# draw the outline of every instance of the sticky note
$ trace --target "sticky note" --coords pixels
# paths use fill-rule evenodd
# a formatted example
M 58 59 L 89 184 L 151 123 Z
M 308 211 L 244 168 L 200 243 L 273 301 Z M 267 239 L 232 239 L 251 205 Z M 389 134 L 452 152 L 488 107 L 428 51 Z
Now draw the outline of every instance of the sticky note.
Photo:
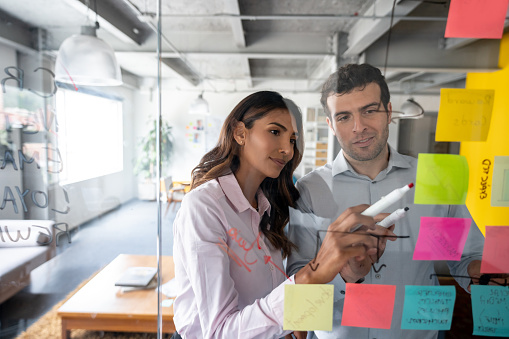
M 332 331 L 334 285 L 288 285 L 283 286 L 285 287 L 284 304 L 284 315 L 283 330 L 289 330 L 308 331 L 315 330 Z
M 482 273 L 509 273 L 509 226 L 486 226 L 485 239 L 480 271 Z
M 405 285 L 405 295 L 401 328 L 415 330 L 450 330 L 451 326 L 455 300 L 456 296 L 456 291 L 454 286 L 421 286 Z
M 446 154 L 428 154 L 422 153 L 418 155 L 417 175 L 416 180 L 414 202 L 416 204 L 464 204 L 466 199 L 468 189 L 469 171 L 468 164 L 465 157 L 460 155 Z
M 341 325 L 346 326 L 374 328 L 390 329 L 394 306 L 396 286 L 392 285 L 358 284 L 348 283 L 346 285 L 343 315 Z
M 492 191 L 491 194 L 491 206 L 505 207 L 509 207 L 509 156 L 495 156 L 494 159 L 493 170 L 493 174 L 491 186 Z M 486 180 L 486 184 L 489 185 L 488 180 Z M 509 211 L 508 213 L 508 220 L 509 218 Z
M 485 141 L 489 131 L 494 99 L 495 90 L 467 89 L 445 89 L 441 89 L 440 102 L 435 138 L 436 141 Z
M 508 5 L 508 0 L 451 0 L 445 33 L 445 38 L 471 38 L 500 39 L 503 33 L 504 23 Z
M 458 261 L 460 260 L 472 221 L 470 218 L 427 217 L 421 217 L 419 233 L 413 256 L 413 260 L 453 260 Z
M 505 286 L 479 285 L 472 285 L 471 290 L 472 310 L 474 327 L 473 334 L 487 336 L 509 336 L 509 287 Z
M 495 156 L 509 156 L 509 135 L 507 126 L 509 126 L 509 114 L 506 113 L 509 106 L 509 95 L 498 95 L 498 93 L 506 93 L 509 89 L 509 63 L 502 70 L 488 73 L 471 73 L 467 74 L 466 88 L 473 89 L 494 89 L 497 94 L 494 101 L 490 129 L 486 141 L 473 142 L 469 141 L 462 141 L 460 147 L 460 154 L 466 157 L 469 167 L 469 189 L 467 194 L 466 205 L 480 231 L 484 234 L 486 225 L 501 226 L 509 225 L 509 206 L 492 206 L 492 189 L 494 188 L 491 184 L 493 177 Z M 509 34 L 505 34 L 500 47 L 500 56 L 509 55 Z

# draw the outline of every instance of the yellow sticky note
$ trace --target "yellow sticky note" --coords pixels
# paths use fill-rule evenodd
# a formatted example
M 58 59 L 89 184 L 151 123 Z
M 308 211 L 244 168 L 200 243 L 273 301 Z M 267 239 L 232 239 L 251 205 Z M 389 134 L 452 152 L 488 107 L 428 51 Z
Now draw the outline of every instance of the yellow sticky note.
M 333 322 L 333 307 L 334 285 L 311 285 L 300 284 L 296 285 L 285 285 L 284 306 L 284 319 L 283 330 L 307 331 L 318 330 L 331 331 Z
M 493 178 L 491 186 L 492 187 L 491 202 L 491 206 L 509 207 L 509 156 L 495 156 L 493 171 Z
M 436 141 L 486 141 L 490 127 L 494 98 L 495 90 L 469 89 L 441 89 L 440 104 L 435 137 Z
M 469 179 L 469 173 L 468 164 L 465 157 L 460 155 L 446 154 L 419 154 L 418 159 L 414 201 L 415 204 L 464 204 L 466 199 Z
M 460 153 L 467 158 L 470 173 L 469 190 L 466 201 L 466 205 L 479 229 L 484 234 L 486 225 L 495 226 L 509 226 L 509 207 L 491 206 L 492 184 L 495 156 L 509 156 L 509 135 L 508 131 L 509 117 L 507 110 L 509 106 L 509 96 L 497 94 L 494 101 L 490 129 L 487 140 L 482 142 L 461 142 Z M 509 64 L 502 63 L 503 70 L 487 73 L 471 73 L 467 74 L 466 89 L 492 89 L 499 93 L 507 93 L 509 89 Z M 509 55 L 509 34 L 504 34 L 500 48 L 500 57 Z M 488 168 L 487 164 L 492 164 Z

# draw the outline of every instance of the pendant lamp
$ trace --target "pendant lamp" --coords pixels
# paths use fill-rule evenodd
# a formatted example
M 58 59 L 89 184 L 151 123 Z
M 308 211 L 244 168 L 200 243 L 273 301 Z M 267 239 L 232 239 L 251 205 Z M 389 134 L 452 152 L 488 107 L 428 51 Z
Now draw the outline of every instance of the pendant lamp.
M 122 84 L 121 72 L 113 50 L 107 43 L 97 37 L 96 32 L 96 27 L 90 26 L 81 26 L 81 34 L 72 36 L 66 39 L 61 45 L 56 59 L 55 70 L 55 81 L 66 83 L 77 85 L 94 86 L 118 86 Z
M 393 115 L 392 119 L 418 119 L 423 117 L 424 115 L 424 110 L 422 106 L 413 99 L 409 97 L 401 106 L 400 111 L 393 111 Z
M 206 115 L 209 114 L 209 108 L 208 103 L 203 97 L 203 91 L 198 97 L 198 98 L 193 101 L 190 106 L 189 111 L 190 114 L 202 114 Z

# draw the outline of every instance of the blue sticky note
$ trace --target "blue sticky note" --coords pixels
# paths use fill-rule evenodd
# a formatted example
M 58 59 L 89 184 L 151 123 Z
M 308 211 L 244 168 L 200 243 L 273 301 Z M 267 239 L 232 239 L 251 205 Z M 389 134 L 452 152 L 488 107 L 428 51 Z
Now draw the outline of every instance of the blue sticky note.
M 505 286 L 477 285 L 471 285 L 471 291 L 472 309 L 474 328 L 473 334 L 485 336 L 500 336 L 504 337 L 509 336 L 509 287 Z
M 401 325 L 401 329 L 422 330 L 450 330 L 451 326 L 455 300 L 456 296 L 456 291 L 454 286 L 419 286 L 405 285 L 405 295 L 403 313 Z

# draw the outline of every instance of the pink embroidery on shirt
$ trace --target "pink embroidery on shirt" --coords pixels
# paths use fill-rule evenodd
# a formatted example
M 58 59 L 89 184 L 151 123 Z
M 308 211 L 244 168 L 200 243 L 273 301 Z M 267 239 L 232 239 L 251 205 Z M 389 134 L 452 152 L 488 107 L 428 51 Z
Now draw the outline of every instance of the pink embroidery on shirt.
M 220 242 L 216 244 L 226 253 L 241 267 L 243 266 L 244 267 L 249 271 L 247 272 L 251 272 L 251 271 L 247 265 L 243 262 L 241 258 L 239 258 L 235 252 L 229 248 L 229 246 L 220 238 L 218 238 Z
M 247 241 L 242 238 L 240 234 L 236 228 L 231 228 L 227 233 L 232 239 L 234 241 L 245 251 L 243 260 L 219 237 L 219 243 L 216 243 L 219 247 L 233 259 L 240 267 L 244 267 L 250 272 L 248 265 L 254 265 L 258 260 L 256 259 L 251 262 L 247 262 L 247 256 L 253 248 L 255 243 L 256 243 L 258 250 L 261 250 L 260 240 L 261 232 L 259 232 L 255 240 L 246 249 Z M 272 260 L 270 256 L 264 255 L 265 264 L 268 264 L 269 262 L 283 274 L 286 278 L 291 280 L 282 269 L 277 266 Z

